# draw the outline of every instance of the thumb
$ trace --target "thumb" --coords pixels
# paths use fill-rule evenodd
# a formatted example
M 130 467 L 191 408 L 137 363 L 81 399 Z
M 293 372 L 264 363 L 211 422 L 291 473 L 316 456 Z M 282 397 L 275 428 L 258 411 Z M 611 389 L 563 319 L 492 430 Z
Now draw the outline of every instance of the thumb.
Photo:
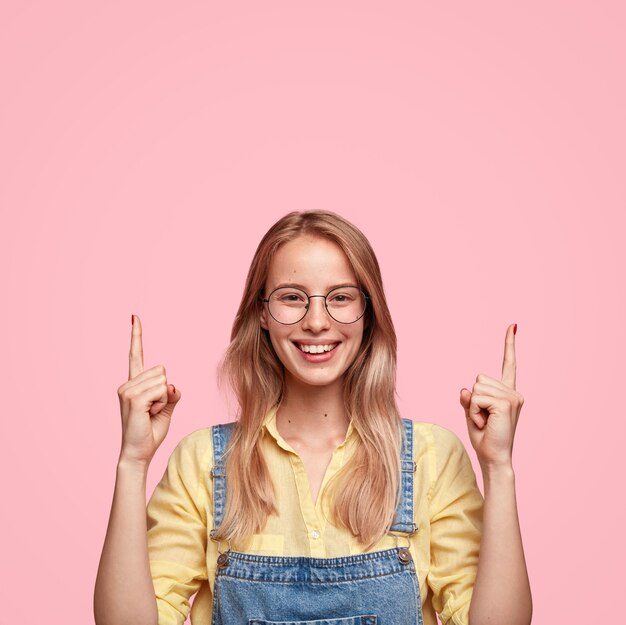
M 162 400 L 154 403 L 151 409 L 151 413 L 153 416 L 159 414 L 162 416 L 171 417 L 173 411 L 176 405 L 181 398 L 181 393 L 171 384 L 167 384 L 167 400 L 166 402 Z
M 469 416 L 469 409 L 472 393 L 468 389 L 464 388 L 460 390 L 460 402 L 466 412 L 466 416 Z
M 168 384 L 167 391 L 168 389 L 168 406 L 175 406 L 181 398 L 182 396 L 179 390 L 177 390 L 173 384 Z
M 163 399 L 159 399 L 159 401 L 155 401 L 150 408 L 149 412 L 151 417 L 157 417 L 158 414 L 162 417 L 171 417 L 173 411 L 175 406 L 181 398 L 181 393 L 171 384 L 167 384 L 166 388 L 167 396 L 167 402 Z

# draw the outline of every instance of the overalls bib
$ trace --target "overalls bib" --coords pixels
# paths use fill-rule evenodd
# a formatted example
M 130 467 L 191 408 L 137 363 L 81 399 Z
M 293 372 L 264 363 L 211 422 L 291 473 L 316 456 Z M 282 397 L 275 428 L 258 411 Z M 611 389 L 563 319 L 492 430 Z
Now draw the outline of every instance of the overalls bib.
M 213 596 L 212 625 L 423 625 L 419 583 L 414 562 L 407 546 L 343 557 L 327 558 L 264 556 L 227 550 L 218 557 Z M 403 418 L 407 444 L 402 448 L 400 497 L 391 531 L 408 537 L 417 531 L 413 515 L 413 477 L 416 465 L 413 460 L 412 421 Z M 212 470 L 214 503 L 214 530 L 221 523 L 226 503 L 226 478 L 222 457 L 227 446 L 234 423 L 213 426 L 214 465 Z

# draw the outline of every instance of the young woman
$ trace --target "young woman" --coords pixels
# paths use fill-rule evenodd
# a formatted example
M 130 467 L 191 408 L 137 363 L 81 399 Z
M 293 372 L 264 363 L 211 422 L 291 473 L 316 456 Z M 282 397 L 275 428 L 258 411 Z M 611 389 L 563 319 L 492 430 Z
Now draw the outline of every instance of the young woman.
M 183 624 L 191 608 L 192 625 L 278 624 L 287 625 L 436 625 L 436 612 L 444 624 L 527 625 L 531 619 L 531 598 L 517 516 L 512 453 L 514 433 L 523 399 L 515 389 L 514 325 L 507 329 L 502 380 L 479 374 L 471 392 L 463 388 L 460 399 L 484 479 L 485 497 L 480 494 L 468 455 L 457 435 L 438 425 L 401 418 L 395 401 L 396 337 L 385 298 L 378 262 L 366 237 L 352 224 L 332 212 L 312 211 L 285 215 L 265 234 L 254 255 L 221 372 L 231 383 L 240 405 L 237 422 L 199 429 L 183 438 L 170 457 L 166 471 L 145 509 L 145 487 L 148 465 L 165 436 L 181 392 L 168 383 L 163 365 L 143 370 L 141 322 L 135 315 L 132 329 L 129 380 L 119 388 L 123 435 L 112 509 L 95 588 L 94 606 L 97 625 Z

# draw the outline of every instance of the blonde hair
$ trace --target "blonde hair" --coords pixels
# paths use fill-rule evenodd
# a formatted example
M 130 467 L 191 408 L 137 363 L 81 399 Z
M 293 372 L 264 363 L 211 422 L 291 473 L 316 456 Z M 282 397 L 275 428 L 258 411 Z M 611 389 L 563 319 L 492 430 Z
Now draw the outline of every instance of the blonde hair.
M 262 531 L 269 515 L 276 513 L 274 486 L 261 450 L 262 422 L 270 409 L 280 403 L 284 387 L 284 369 L 271 344 L 268 333 L 260 325 L 263 293 L 273 255 L 285 243 L 303 235 L 319 236 L 337 243 L 346 255 L 359 285 L 369 297 L 360 351 L 344 376 L 344 400 L 346 412 L 359 438 L 355 453 L 328 484 L 332 519 L 335 526 L 349 529 L 366 550 L 375 545 L 389 530 L 394 518 L 400 479 L 400 445 L 405 435 L 395 399 L 396 359 L 396 335 L 385 297 L 379 265 L 369 241 L 357 227 L 333 212 L 316 210 L 288 213 L 272 226 L 260 242 L 250 266 L 241 302 L 232 328 L 230 344 L 219 366 L 219 379 L 227 378 L 238 400 L 239 411 L 226 458 L 227 488 L 227 503 L 223 520 L 213 535 L 214 540 L 238 541 Z

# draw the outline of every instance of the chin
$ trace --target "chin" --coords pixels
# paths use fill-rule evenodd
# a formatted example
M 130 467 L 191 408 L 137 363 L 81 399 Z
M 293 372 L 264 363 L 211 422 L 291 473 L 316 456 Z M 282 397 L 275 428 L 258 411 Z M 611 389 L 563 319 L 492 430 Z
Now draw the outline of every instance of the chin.
M 309 375 L 303 375 L 298 372 L 289 371 L 288 369 L 285 369 L 288 378 L 290 378 L 298 383 L 309 386 L 316 387 L 321 387 L 333 385 L 342 381 L 343 377 L 343 374 L 339 375 L 324 375 L 324 374 L 315 376 Z

